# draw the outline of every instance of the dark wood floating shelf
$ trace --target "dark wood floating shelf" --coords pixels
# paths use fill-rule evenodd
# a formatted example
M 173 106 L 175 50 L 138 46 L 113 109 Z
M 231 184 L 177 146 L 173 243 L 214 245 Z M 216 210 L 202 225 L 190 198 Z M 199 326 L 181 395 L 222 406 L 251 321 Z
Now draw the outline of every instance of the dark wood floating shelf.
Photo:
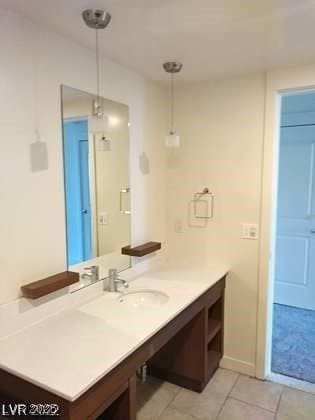
M 159 242 L 149 242 L 139 246 L 133 247 L 129 246 L 123 247 L 121 251 L 123 255 L 126 255 L 138 257 L 142 257 L 149 254 L 161 249 L 161 243 Z
M 30 283 L 21 287 L 22 295 L 27 298 L 31 299 L 35 299 L 39 298 L 63 288 L 75 283 L 79 281 L 79 273 L 68 271 L 63 272 L 41 280 Z

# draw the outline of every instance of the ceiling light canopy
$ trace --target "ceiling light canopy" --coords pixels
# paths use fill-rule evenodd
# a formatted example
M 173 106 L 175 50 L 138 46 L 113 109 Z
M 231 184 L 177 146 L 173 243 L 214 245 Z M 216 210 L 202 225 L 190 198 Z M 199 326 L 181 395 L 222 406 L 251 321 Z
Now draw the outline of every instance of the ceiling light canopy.
M 86 9 L 88 10 L 83 11 L 82 16 L 87 26 L 94 29 L 103 29 L 107 27 L 111 20 L 111 14 L 103 10 L 99 9 Z

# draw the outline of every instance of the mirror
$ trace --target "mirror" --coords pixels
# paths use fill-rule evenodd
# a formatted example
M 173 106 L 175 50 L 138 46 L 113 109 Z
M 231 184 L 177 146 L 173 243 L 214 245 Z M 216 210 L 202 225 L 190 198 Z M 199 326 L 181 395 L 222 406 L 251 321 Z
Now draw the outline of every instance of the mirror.
M 115 268 L 120 271 L 130 267 L 130 257 L 121 254 L 121 248 L 130 244 L 130 199 L 129 176 L 129 113 L 128 106 L 106 99 L 100 98 L 103 110 L 103 117 L 93 116 L 93 107 L 95 96 L 63 85 L 61 89 L 62 99 L 62 111 L 63 141 L 67 246 L 67 258 L 69 270 L 81 269 L 93 265 L 101 266 L 106 271 L 110 268 Z M 89 273 L 81 278 L 81 286 L 85 277 L 89 284 Z

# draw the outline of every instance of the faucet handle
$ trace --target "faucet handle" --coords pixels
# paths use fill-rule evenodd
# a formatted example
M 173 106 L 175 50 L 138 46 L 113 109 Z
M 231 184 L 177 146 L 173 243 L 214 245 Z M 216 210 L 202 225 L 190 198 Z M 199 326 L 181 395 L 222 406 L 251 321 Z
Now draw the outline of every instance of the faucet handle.
M 84 270 L 87 271 L 94 271 L 94 270 L 96 271 L 98 267 L 99 266 L 93 265 L 92 266 L 84 267 Z
M 129 288 L 129 284 L 128 281 L 127 281 L 123 279 L 117 278 L 116 281 L 116 283 L 120 284 L 125 288 Z
M 112 278 L 117 278 L 118 274 L 118 273 L 117 269 L 109 269 L 108 276 Z
M 93 266 L 85 267 L 83 269 L 83 273 L 80 274 L 80 275 L 83 279 L 87 279 L 88 278 L 92 281 L 98 281 L 99 279 L 99 266 L 95 265 L 91 265 Z

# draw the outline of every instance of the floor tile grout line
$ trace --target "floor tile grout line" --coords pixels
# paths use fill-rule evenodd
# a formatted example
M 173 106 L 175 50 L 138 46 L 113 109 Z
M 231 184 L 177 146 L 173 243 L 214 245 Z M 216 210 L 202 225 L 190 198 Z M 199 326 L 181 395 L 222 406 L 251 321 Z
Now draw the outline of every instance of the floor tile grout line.
M 236 378 L 227 396 L 228 397 L 230 397 L 231 394 L 234 389 L 235 388 L 237 383 L 242 375 L 241 374 L 237 374 Z
M 162 416 L 165 411 L 169 408 L 172 410 L 173 410 L 181 414 L 188 415 L 190 417 L 194 420 L 200 420 L 200 419 L 189 413 L 177 408 L 171 407 L 170 406 L 169 407 L 170 403 L 162 412 L 159 416 L 158 419 L 161 419 Z
M 228 395 L 223 402 L 220 408 L 216 417 L 215 416 L 215 420 L 219 419 L 219 415 L 220 416 L 227 401 L 228 397 Z
M 238 380 L 241 375 L 239 374 L 237 374 L 234 382 L 221 405 L 218 413 L 216 417 L 217 420 L 218 418 L 221 413 L 226 402 L 230 395 Z M 179 389 L 179 390 L 174 396 L 164 409 L 163 409 L 158 418 L 161 418 L 162 416 L 168 408 L 169 408 L 181 391 L 181 389 Z M 185 414 L 189 414 L 191 417 L 196 418 L 190 414 L 177 409 L 178 408 L 171 407 L 181 413 L 181 412 Z M 211 379 L 209 382 L 210 383 Z
M 242 400 L 233 396 L 229 396 L 229 398 L 239 402 L 241 402 L 249 406 L 257 408 L 265 411 L 269 413 L 274 414 L 277 412 L 275 411 L 273 411 L 264 407 L 262 407 L 258 405 L 251 403 L 247 401 Z
M 281 388 L 280 394 L 275 411 L 266 408 L 238 398 L 231 395 L 237 384 L 239 380 L 242 376 L 247 376 L 238 373 L 230 389 L 226 395 L 220 407 L 215 419 L 218 420 L 226 404 L 228 399 L 231 399 L 239 402 L 251 407 L 255 408 L 260 409 L 273 415 L 273 419 L 275 420 L 278 415 L 281 401 L 284 393 L 287 387 L 283 385 Z M 170 400 L 159 415 L 158 418 L 159 419 L 165 414 L 166 410 L 170 408 L 184 415 L 189 415 L 192 419 L 198 420 L 197 418 L 188 412 L 179 408 L 171 406 L 176 398 L 180 393 L 183 389 L 179 388 L 175 390 L 174 394 Z M 167 381 L 163 382 L 167 384 Z
M 158 418 L 162 418 L 161 417 L 163 414 L 170 406 L 174 401 L 179 393 L 181 392 L 181 389 L 179 388 L 178 392 L 174 393 L 175 395 L 173 397 L 165 407 L 160 414 Z M 166 383 L 165 381 L 164 383 Z
M 237 383 L 240 376 L 238 373 L 233 384 L 230 390 L 227 394 L 224 400 L 216 417 L 216 420 L 218 419 L 222 412 L 225 405 L 227 401 L 230 397 L 230 395 L 236 384 Z
M 285 387 L 283 386 L 280 396 L 277 407 L 276 412 L 275 411 L 276 415 L 280 412 L 279 411 L 280 405 L 283 394 L 285 390 Z
M 257 378 L 241 374 L 239 374 L 237 381 L 236 381 L 231 390 L 228 397 L 237 401 L 242 402 L 250 406 L 251 406 L 262 409 L 270 413 L 274 414 L 274 418 L 278 413 L 279 408 L 280 404 L 280 401 L 282 397 L 282 395 L 286 387 L 285 385 L 279 384 L 275 382 L 271 381 L 268 382 L 273 383 L 274 383 L 278 385 L 281 385 L 281 390 L 279 400 L 277 404 L 276 410 L 274 411 L 264 408 L 255 404 L 250 403 L 246 401 L 244 401 L 233 396 L 231 396 L 231 394 L 236 385 L 236 383 L 240 377 L 244 376 L 247 377 L 251 378 L 255 380 L 259 380 Z
M 221 414 L 222 411 L 225 405 L 228 398 L 228 396 L 226 396 L 226 397 L 222 403 L 222 405 L 221 405 L 219 410 L 217 414 L 215 419 L 217 420 Z

